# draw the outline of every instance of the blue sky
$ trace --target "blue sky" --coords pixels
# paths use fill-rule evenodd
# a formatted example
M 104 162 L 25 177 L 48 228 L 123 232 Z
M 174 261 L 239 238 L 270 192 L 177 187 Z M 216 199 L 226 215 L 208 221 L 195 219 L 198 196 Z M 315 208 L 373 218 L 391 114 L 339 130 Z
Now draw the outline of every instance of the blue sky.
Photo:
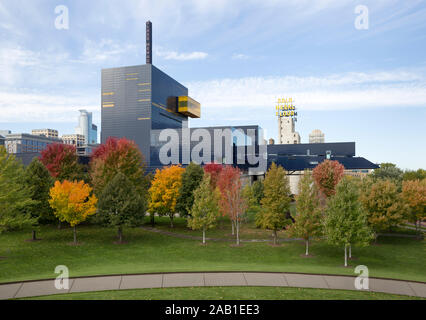
M 15 132 L 30 132 L 32 128 L 46 127 L 57 128 L 61 134 L 73 133 L 77 122 L 78 110 L 84 108 L 94 113 L 94 122 L 100 126 L 100 73 L 102 68 L 141 64 L 145 63 L 145 21 L 153 21 L 154 64 L 189 88 L 190 95 L 202 103 L 202 119 L 191 121 L 191 126 L 242 124 L 258 124 L 267 130 L 267 138 L 277 136 L 277 121 L 274 112 L 276 98 L 294 96 L 299 112 L 297 127 L 303 142 L 308 142 L 308 133 L 317 128 L 323 131 L 328 142 L 356 141 L 357 154 L 377 163 L 392 162 L 404 169 L 425 168 L 426 150 L 426 1 L 407 0 L 403 1 L 285 0 L 182 0 L 178 1 L 94 0 L 89 1 L 77 0 L 0 0 L 0 129 L 9 129 Z M 69 30 L 55 29 L 55 8 L 58 4 L 69 7 Z M 355 7 L 365 4 L 369 14 L 369 29 L 361 30 L 355 29 Z

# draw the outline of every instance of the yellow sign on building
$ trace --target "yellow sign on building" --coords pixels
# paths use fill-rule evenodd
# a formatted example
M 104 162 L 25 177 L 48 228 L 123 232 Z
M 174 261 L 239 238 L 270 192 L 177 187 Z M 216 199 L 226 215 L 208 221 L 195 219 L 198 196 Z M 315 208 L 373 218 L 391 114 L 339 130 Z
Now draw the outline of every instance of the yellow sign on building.
M 297 115 L 296 108 L 294 104 L 295 100 L 292 98 L 279 98 L 276 104 L 276 115 L 279 117 L 296 117 Z

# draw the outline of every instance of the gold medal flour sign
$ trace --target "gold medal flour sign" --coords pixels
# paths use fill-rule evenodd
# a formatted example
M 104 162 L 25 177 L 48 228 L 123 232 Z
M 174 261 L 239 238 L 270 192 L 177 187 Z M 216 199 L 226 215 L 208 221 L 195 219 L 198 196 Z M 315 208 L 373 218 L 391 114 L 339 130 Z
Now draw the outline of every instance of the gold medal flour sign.
M 295 100 L 292 98 L 279 98 L 276 104 L 276 115 L 279 117 L 289 117 L 294 118 L 296 122 L 297 120 L 297 115 L 296 108 L 294 104 Z

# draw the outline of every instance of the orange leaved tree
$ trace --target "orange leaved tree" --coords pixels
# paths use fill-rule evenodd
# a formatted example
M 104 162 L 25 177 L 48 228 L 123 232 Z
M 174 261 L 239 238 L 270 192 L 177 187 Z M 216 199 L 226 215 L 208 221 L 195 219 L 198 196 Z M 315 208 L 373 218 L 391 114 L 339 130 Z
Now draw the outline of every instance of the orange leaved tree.
M 231 166 L 225 166 L 218 175 L 217 186 L 220 192 L 220 199 L 219 204 L 222 214 L 229 216 L 232 223 L 232 234 L 234 234 L 234 227 L 236 230 L 236 242 L 238 246 L 240 244 L 239 233 L 240 223 L 241 219 L 247 208 L 246 200 L 242 194 L 242 183 L 240 177 L 240 170 Z
M 157 169 L 149 190 L 150 200 L 149 207 L 149 211 L 152 216 L 156 213 L 160 215 L 169 215 L 171 222 L 171 226 L 173 229 L 173 218 L 176 212 L 176 205 L 179 194 L 179 190 L 182 183 L 182 174 L 185 170 L 179 165 L 174 165 L 167 167 L 165 167 L 161 170 Z
M 97 199 L 95 195 L 91 195 L 92 189 L 89 185 L 84 183 L 84 181 L 78 181 L 71 182 L 66 180 L 61 183 L 60 181 L 56 181 L 54 186 L 50 190 L 50 198 L 49 202 L 54 211 L 55 216 L 61 221 L 67 221 L 74 230 L 74 244 L 77 244 L 76 231 L 76 226 L 87 219 L 87 217 L 96 213 L 96 209 Z
M 426 217 L 426 179 L 421 180 L 417 179 L 412 181 L 403 181 L 402 188 L 402 195 L 405 201 L 409 208 L 409 221 L 415 223 L 416 229 L 419 233 L 421 225 L 421 221 Z
M 344 173 L 344 166 L 337 161 L 325 160 L 325 161 L 316 166 L 313 170 L 313 177 L 318 187 L 323 195 L 328 198 L 335 194 L 335 190 L 336 186 L 342 178 Z

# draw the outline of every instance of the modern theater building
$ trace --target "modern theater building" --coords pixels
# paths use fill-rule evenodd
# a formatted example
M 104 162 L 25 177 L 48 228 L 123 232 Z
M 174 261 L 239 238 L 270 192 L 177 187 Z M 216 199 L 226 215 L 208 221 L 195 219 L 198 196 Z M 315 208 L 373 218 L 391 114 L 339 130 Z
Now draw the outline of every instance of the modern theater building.
M 219 136 L 225 156 L 219 159 L 213 154 L 203 158 L 200 164 L 214 161 L 237 165 L 243 169 L 245 175 L 253 180 L 263 176 L 267 168 L 273 162 L 283 166 L 292 176 L 297 176 L 305 169 L 311 169 L 326 159 L 336 160 L 342 163 L 347 170 L 371 170 L 379 167 L 364 158 L 355 157 L 355 142 L 343 143 L 288 144 L 265 145 L 261 127 L 255 126 L 188 128 L 188 118 L 201 118 L 201 104 L 191 98 L 186 87 L 157 68 L 152 63 L 152 23 L 147 21 L 146 64 L 142 65 L 106 69 L 102 69 L 102 111 L 101 142 L 105 143 L 108 137 L 126 138 L 135 141 L 145 158 L 148 170 L 153 170 L 164 165 L 159 159 L 160 148 L 167 142 L 160 141 L 159 136 L 163 129 L 174 129 L 178 132 L 179 138 L 177 149 L 179 153 L 179 163 L 186 164 L 192 161 L 196 162 L 192 154 L 186 149 L 192 149 L 198 141 L 183 142 L 182 138 L 186 133 L 190 136 L 198 132 L 208 132 L 215 137 L 215 131 L 220 130 L 231 133 L 231 137 Z M 248 170 L 254 166 L 246 160 L 249 155 L 260 158 L 264 158 L 266 164 L 264 170 Z M 242 146 L 246 151 L 243 163 L 237 155 L 237 152 Z M 229 153 L 224 152 L 227 146 L 232 150 L 232 159 L 229 159 Z M 213 150 L 216 146 L 212 140 L 209 150 Z M 291 186 L 296 194 L 295 185 L 295 180 Z M 248 134 L 249 131 L 255 131 L 255 136 Z

